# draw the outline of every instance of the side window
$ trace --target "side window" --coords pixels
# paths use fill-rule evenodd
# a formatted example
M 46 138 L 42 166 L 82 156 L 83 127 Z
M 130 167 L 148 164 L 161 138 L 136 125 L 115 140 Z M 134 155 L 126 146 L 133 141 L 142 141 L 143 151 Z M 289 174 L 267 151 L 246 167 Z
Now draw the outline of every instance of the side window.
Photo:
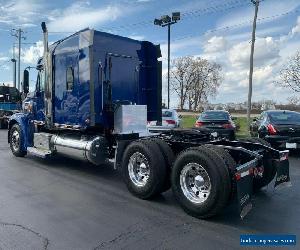
M 66 76 L 66 87 L 67 91 L 71 91 L 73 90 L 74 80 L 74 71 L 72 67 L 68 67 L 67 69 Z
M 37 76 L 36 87 L 36 92 L 40 92 L 41 91 L 40 80 L 40 74 L 39 72 Z

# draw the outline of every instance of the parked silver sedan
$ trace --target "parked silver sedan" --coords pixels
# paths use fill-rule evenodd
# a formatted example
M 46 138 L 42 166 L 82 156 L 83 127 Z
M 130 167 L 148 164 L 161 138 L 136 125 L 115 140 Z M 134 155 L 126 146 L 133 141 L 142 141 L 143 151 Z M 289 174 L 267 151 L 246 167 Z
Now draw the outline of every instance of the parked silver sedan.
M 162 125 L 160 126 L 157 125 L 157 121 L 150 121 L 148 124 L 148 129 L 149 131 L 162 130 L 166 130 L 180 127 L 181 125 L 181 116 L 179 115 L 178 114 L 176 110 L 172 109 L 162 109 Z

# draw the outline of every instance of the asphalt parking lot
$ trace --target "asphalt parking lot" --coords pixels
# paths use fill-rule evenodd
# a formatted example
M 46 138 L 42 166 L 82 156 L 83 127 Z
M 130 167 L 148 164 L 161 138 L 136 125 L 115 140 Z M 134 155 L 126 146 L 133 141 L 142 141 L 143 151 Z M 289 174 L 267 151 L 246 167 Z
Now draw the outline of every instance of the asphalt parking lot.
M 85 163 L 65 158 L 58 158 L 51 160 L 44 160 L 28 156 L 24 158 L 16 158 L 11 154 L 7 141 L 7 130 L 0 130 L 0 249 L 134 249 L 239 249 L 239 234 L 296 234 L 299 238 L 300 232 L 300 201 L 299 197 L 300 189 L 300 156 L 295 155 L 290 158 L 291 176 L 293 187 L 274 192 L 271 185 L 255 196 L 253 202 L 254 208 L 244 220 L 240 219 L 233 206 L 228 208 L 222 215 L 210 220 L 199 220 L 186 215 L 176 203 L 170 190 L 152 201 L 143 201 L 132 196 L 127 190 L 121 179 L 120 175 L 109 166 L 95 167 Z

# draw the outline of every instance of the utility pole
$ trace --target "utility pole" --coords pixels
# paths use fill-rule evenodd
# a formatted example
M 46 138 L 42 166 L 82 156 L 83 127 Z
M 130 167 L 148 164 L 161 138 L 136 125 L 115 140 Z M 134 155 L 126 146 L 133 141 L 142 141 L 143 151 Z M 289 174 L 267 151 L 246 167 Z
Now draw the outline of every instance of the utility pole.
M 23 35 L 21 34 L 25 32 L 20 28 L 19 29 L 15 30 L 17 29 L 12 29 L 11 35 L 16 37 L 18 40 L 18 83 L 17 87 L 20 92 L 20 84 L 21 86 L 20 82 L 21 82 L 20 74 L 21 68 L 20 70 L 21 52 L 21 40 L 24 39 L 25 41 L 25 37 L 21 36 Z
M 249 81 L 248 100 L 247 115 L 248 129 L 250 129 L 250 120 L 251 108 L 252 90 L 253 72 L 253 62 L 254 52 L 255 38 L 256 26 L 259 3 L 259 0 L 251 0 L 251 1 L 255 6 L 255 11 L 253 23 L 252 36 L 251 45 L 250 62 Z
M 13 58 L 11 60 L 13 64 L 13 87 L 16 87 L 16 66 L 15 51 L 15 44 L 13 44 Z

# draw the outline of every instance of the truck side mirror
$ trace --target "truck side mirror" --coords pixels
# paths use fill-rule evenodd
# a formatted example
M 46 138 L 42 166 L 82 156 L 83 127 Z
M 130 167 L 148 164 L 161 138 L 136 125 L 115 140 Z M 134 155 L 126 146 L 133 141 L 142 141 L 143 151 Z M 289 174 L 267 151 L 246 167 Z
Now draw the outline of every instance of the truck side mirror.
M 29 72 L 28 70 L 24 70 L 23 77 L 23 92 L 24 94 L 28 94 L 29 92 Z

